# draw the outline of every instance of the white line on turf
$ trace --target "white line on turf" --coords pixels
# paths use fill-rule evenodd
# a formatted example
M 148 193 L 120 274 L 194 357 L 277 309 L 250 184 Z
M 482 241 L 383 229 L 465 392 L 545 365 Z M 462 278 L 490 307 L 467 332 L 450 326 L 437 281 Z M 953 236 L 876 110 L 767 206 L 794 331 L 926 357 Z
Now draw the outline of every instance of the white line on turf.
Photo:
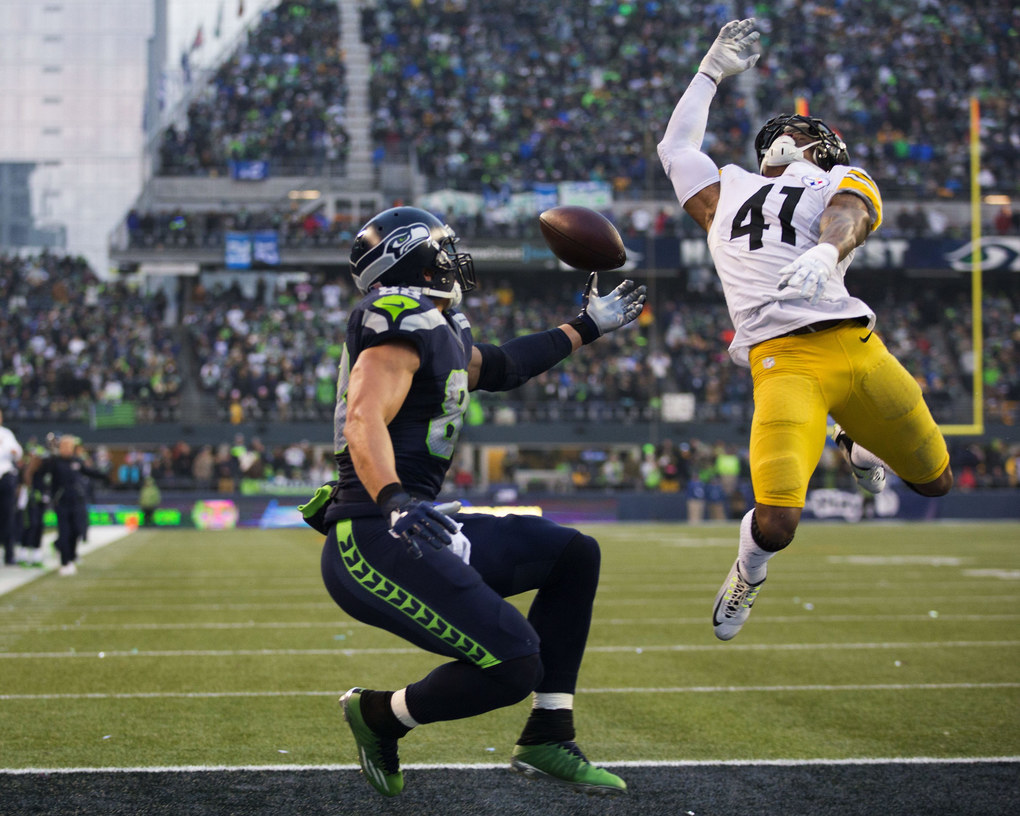
M 778 766 L 783 767 L 816 766 L 928 765 L 967 765 L 993 763 L 1019 763 L 1020 756 L 999 756 L 995 757 L 918 757 L 746 760 L 640 760 L 599 762 L 600 767 L 639 768 L 732 767 Z M 334 771 L 360 771 L 359 764 L 328 764 L 322 765 L 185 766 L 123 767 L 21 768 L 0 769 L 0 774 L 11 775 L 54 774 L 152 773 L 263 772 Z M 401 766 L 405 770 L 491 770 L 504 768 L 506 763 L 408 763 Z
M 758 686 L 721 686 L 586 688 L 578 689 L 578 693 L 589 694 L 683 694 L 688 693 L 707 694 L 835 691 L 922 691 L 945 690 L 983 690 L 1020 688 L 1020 682 L 997 683 L 929 683 L 907 684 L 849 684 L 845 685 L 825 684 Z M 0 694 L 0 701 L 86 700 L 163 699 L 269 698 L 298 697 L 335 697 L 336 691 L 278 691 L 191 692 L 143 692 L 105 693 L 101 692 L 33 694 Z
M 52 544 L 56 539 L 56 532 L 49 531 L 44 534 L 41 546 L 41 552 L 44 559 L 44 567 L 15 567 L 7 566 L 0 568 L 0 596 L 16 588 L 54 571 L 59 567 L 59 558 L 54 557 Z M 120 525 L 90 527 L 88 542 L 80 544 L 77 551 L 79 558 L 86 556 L 92 552 L 129 535 L 131 531 L 128 527 Z
M 1020 641 L 922 641 L 889 643 L 801 643 L 779 644 L 762 643 L 748 644 L 703 644 L 593 646 L 586 648 L 588 653 L 701 652 L 725 649 L 729 652 L 744 651 L 759 651 L 894 650 L 965 648 L 1006 648 L 1020 645 Z M 378 648 L 374 649 L 262 649 L 240 650 L 179 650 L 149 651 L 135 650 L 36 652 L 0 653 L 0 660 L 25 659 L 91 659 L 95 658 L 182 657 L 321 656 L 339 656 L 421 654 L 421 650 L 416 648 Z
M 368 628 L 367 624 L 356 621 L 316 621 L 266 622 L 246 621 L 232 623 L 210 622 L 151 623 L 108 623 L 86 624 L 76 622 L 63 624 L 42 624 L 24 623 L 0 625 L 0 632 L 34 632 L 122 631 L 131 630 L 158 631 L 187 630 L 250 630 L 331 629 Z M 831 622 L 885 622 L 928 621 L 933 617 L 928 612 L 909 615 L 860 615 L 758 616 L 755 621 L 776 623 Z M 629 626 L 636 625 L 705 625 L 705 616 L 692 617 L 596 619 L 599 625 Z M 1003 621 L 1020 619 L 1020 614 L 939 614 L 940 621 Z

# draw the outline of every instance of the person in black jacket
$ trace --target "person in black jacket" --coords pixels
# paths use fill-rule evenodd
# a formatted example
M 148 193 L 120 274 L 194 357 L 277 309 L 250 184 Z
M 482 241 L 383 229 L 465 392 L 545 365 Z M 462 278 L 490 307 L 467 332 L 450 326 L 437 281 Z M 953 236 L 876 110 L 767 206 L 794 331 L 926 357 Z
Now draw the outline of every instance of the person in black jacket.
M 58 534 L 56 543 L 61 559 L 60 575 L 73 575 L 77 573 L 76 563 L 78 542 L 82 539 L 84 531 L 82 520 L 87 512 L 86 479 L 99 479 L 108 482 L 108 476 L 102 472 L 87 466 L 75 452 L 77 441 L 73 435 L 63 435 L 59 440 L 57 455 L 48 458 L 43 465 L 50 478 L 51 501 L 57 517 Z
M 44 528 L 45 499 L 51 495 L 50 484 L 50 476 L 45 466 L 52 454 L 40 445 L 30 445 L 25 457 L 25 463 L 22 474 L 22 484 L 21 489 L 25 491 L 25 501 L 22 510 L 22 528 L 21 537 L 22 553 L 21 562 L 23 566 L 36 567 L 43 567 L 42 537 Z

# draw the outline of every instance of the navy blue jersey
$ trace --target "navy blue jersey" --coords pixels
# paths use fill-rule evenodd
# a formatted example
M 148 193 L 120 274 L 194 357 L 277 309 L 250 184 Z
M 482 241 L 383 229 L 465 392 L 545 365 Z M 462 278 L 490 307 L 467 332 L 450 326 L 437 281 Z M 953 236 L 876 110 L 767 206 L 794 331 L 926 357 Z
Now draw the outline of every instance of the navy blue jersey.
M 440 312 L 428 297 L 413 289 L 386 287 L 373 290 L 361 300 L 351 313 L 339 369 L 334 426 L 334 442 L 340 487 L 339 500 L 349 511 L 349 517 L 379 512 L 354 470 L 344 433 L 350 372 L 363 350 L 396 339 L 411 342 L 417 349 L 421 362 L 404 403 L 388 427 L 395 455 L 397 475 L 408 493 L 431 500 L 437 496 L 449 467 L 469 399 L 467 370 L 472 348 L 471 327 L 465 316 L 454 311 Z

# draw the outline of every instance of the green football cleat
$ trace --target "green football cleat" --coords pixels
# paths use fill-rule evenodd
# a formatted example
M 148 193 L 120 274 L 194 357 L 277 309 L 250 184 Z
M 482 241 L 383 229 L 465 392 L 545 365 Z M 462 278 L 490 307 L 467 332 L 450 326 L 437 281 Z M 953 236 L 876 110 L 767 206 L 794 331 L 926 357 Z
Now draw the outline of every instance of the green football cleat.
M 351 730 L 358 748 L 359 760 L 363 774 L 370 784 L 382 795 L 390 797 L 397 796 L 402 792 L 404 783 L 402 771 L 400 770 L 396 739 L 382 737 L 376 734 L 366 723 L 361 713 L 361 694 L 365 689 L 355 687 L 346 692 L 340 699 L 343 710 L 343 715 Z
M 577 791 L 593 794 L 618 794 L 627 792 L 627 785 L 621 778 L 605 770 L 592 765 L 574 742 L 559 742 L 534 745 L 516 745 L 512 752 L 511 769 L 529 778 L 542 778 L 567 786 Z

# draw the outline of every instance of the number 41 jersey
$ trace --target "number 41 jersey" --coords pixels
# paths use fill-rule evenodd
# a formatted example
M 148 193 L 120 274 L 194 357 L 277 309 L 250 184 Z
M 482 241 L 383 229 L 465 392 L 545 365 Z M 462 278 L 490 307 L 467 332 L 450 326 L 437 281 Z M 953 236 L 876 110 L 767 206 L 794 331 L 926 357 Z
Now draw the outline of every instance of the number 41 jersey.
M 467 370 L 473 345 L 470 325 L 465 316 L 455 311 L 440 312 L 429 298 L 415 289 L 390 287 L 372 290 L 351 312 L 339 370 L 334 426 L 334 447 L 340 485 L 339 501 L 348 506 L 350 517 L 378 513 L 378 509 L 356 475 L 344 434 L 347 412 L 347 393 L 350 372 L 362 352 L 367 348 L 396 339 L 416 346 L 420 359 L 420 365 L 402 406 L 388 427 L 395 455 L 397 473 L 406 490 L 417 496 L 433 500 L 438 494 L 451 461 L 469 399 Z
M 877 187 L 866 171 L 850 166 L 837 166 L 827 172 L 808 162 L 793 162 L 779 177 L 766 177 L 731 164 L 720 170 L 720 199 L 708 236 L 708 246 L 722 284 L 730 316 L 736 330 L 729 351 L 736 363 L 748 366 L 748 351 L 753 345 L 819 321 L 840 318 L 866 318 L 871 326 L 875 316 L 866 304 L 850 295 L 842 280 L 853 257 L 853 251 L 837 265 L 836 273 L 826 283 L 820 302 L 814 307 L 794 289 L 777 290 L 781 269 L 818 243 L 820 216 L 835 194 L 849 192 L 864 199 L 872 215 L 872 231 L 882 223 L 882 201 Z

